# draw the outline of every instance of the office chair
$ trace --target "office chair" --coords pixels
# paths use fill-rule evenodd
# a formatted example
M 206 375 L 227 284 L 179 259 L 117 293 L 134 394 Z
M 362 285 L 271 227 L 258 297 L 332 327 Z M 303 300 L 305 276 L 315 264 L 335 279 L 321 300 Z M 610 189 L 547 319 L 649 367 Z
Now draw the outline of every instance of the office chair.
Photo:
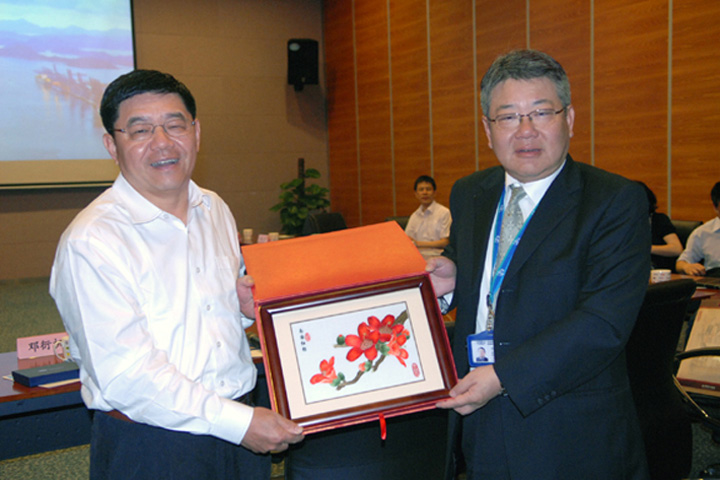
M 386 221 L 396 221 L 404 231 L 406 227 L 409 220 L 410 216 L 390 216 L 385 218 Z
M 303 226 L 302 233 L 303 236 L 319 233 L 323 233 L 340 230 L 347 228 L 344 218 L 340 212 L 322 212 L 308 215 Z
M 674 382 L 684 401 L 692 421 L 698 422 L 709 430 L 713 442 L 720 445 L 720 420 L 717 416 L 720 412 L 720 398 L 688 390 L 674 377 Z M 680 361 L 686 359 L 707 356 L 720 356 L 720 347 L 706 347 L 688 350 L 676 354 L 676 366 L 679 366 Z M 700 477 L 707 479 L 715 479 L 720 478 L 720 464 L 717 463 L 712 465 L 707 466 L 703 471 L 699 473 Z
M 674 375 L 675 355 L 681 331 L 696 285 L 692 279 L 681 279 L 649 285 L 633 331 L 626 347 L 626 357 L 631 388 L 642 431 L 651 478 L 655 480 L 678 480 L 689 475 L 692 462 L 692 431 L 690 418 L 683 403 L 682 396 L 675 387 Z
M 720 419 L 708 414 L 703 406 L 717 409 L 720 408 L 720 398 L 689 391 L 674 377 L 676 386 L 690 410 L 692 419 L 699 421 L 710 429 L 714 443 L 720 443 Z M 707 356 L 720 356 L 720 347 L 707 347 L 688 350 L 676 354 L 675 358 L 678 364 L 685 359 Z
M 687 240 L 692 231 L 704 222 L 699 221 L 687 220 L 677 220 L 671 219 L 671 221 L 676 230 L 677 235 L 684 249 L 686 246 Z

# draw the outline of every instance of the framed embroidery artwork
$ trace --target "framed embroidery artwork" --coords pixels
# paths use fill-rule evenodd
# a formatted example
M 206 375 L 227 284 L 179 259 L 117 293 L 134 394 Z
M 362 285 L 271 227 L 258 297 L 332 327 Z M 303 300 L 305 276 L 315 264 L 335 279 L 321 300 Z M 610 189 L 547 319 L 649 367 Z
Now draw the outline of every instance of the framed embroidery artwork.
M 427 273 L 409 277 L 265 302 L 258 307 L 258 331 L 261 341 L 272 406 L 277 412 L 303 426 L 306 433 L 310 433 L 433 408 L 436 402 L 448 396 L 449 391 L 457 381 L 444 323 Z

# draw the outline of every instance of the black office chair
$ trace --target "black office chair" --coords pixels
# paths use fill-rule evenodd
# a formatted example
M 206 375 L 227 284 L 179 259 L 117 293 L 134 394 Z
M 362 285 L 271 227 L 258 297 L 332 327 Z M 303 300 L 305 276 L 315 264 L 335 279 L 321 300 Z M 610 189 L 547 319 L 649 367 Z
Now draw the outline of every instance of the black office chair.
M 676 387 L 681 394 L 692 420 L 701 424 L 709 430 L 712 439 L 716 444 L 720 444 L 720 411 L 720 398 L 695 392 L 691 392 L 684 387 L 675 377 L 674 379 Z M 720 356 L 720 348 L 716 347 L 707 347 L 688 350 L 676 354 L 676 366 L 679 366 L 680 361 L 685 359 L 706 356 Z M 703 471 L 699 473 L 699 476 L 707 480 L 720 478 L 720 463 L 716 463 L 705 467 Z
M 692 279 L 682 279 L 649 285 L 636 324 L 626 347 L 626 354 L 630 383 L 643 435 L 652 480 L 678 480 L 689 475 L 692 462 L 692 431 L 690 418 L 684 406 L 682 396 L 675 386 L 674 375 L 675 355 L 681 331 L 696 285 Z
M 686 220 L 676 220 L 672 219 L 671 221 L 676 230 L 678 236 L 684 249 L 686 246 L 687 240 L 692 231 L 704 223 L 700 221 Z
M 690 410 L 692 419 L 700 422 L 710 429 L 714 443 L 720 443 L 720 420 L 707 412 L 706 408 L 720 409 L 720 398 L 693 392 L 689 392 L 675 377 L 675 384 Z M 688 350 L 676 354 L 675 358 L 678 365 L 681 360 L 692 358 L 707 356 L 711 356 L 720 357 L 720 347 L 707 347 Z
M 408 216 L 390 216 L 385 218 L 386 221 L 396 221 L 404 231 L 406 227 L 410 217 Z
M 302 233 L 303 236 L 319 233 L 325 233 L 340 230 L 347 228 L 344 218 L 340 212 L 322 212 L 308 215 L 303 226 Z

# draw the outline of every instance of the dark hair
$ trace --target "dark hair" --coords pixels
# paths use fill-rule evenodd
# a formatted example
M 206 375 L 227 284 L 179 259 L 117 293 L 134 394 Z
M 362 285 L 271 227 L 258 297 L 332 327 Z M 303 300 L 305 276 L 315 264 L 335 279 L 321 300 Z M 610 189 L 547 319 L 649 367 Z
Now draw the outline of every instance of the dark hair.
M 534 50 L 515 50 L 497 58 L 490 67 L 481 81 L 481 103 L 483 114 L 488 117 L 492 90 L 501 83 L 509 79 L 522 80 L 530 80 L 538 78 L 547 78 L 552 81 L 563 107 L 567 107 L 571 102 L 570 84 L 565 71 L 561 65 L 550 56 L 542 52 Z
M 655 212 L 658 208 L 657 201 L 657 197 L 649 187 L 641 181 L 634 181 L 643 187 L 644 187 L 647 196 L 649 207 L 649 213 L 651 214 Z
M 717 207 L 720 202 L 720 182 L 717 182 L 714 186 L 711 191 L 711 198 L 714 206 Z
M 182 83 L 169 74 L 153 70 L 134 70 L 117 78 L 107 86 L 102 98 L 100 108 L 100 115 L 105 129 L 110 135 L 114 135 L 114 125 L 118 118 L 119 107 L 122 102 L 136 95 L 147 93 L 169 94 L 174 93 L 179 95 L 194 120 L 196 115 L 196 106 L 194 98 L 188 88 Z
M 418 185 L 421 183 L 430 183 L 435 191 L 437 189 L 436 184 L 433 178 L 427 175 L 420 175 L 416 180 L 414 184 L 414 190 L 417 190 Z

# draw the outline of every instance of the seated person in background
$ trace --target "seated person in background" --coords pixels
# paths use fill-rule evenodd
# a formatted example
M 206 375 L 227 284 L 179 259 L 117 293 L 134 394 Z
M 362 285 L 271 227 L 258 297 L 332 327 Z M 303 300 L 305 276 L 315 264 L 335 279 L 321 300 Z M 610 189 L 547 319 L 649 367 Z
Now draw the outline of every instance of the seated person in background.
M 415 195 L 421 205 L 411 216 L 405 229 L 406 234 L 410 237 L 423 255 L 432 256 L 441 254 L 444 247 L 448 244 L 451 221 L 451 217 L 449 209 L 435 201 L 436 189 L 436 184 L 432 176 L 422 175 L 416 179 L 414 186 Z
M 682 245 L 678 236 L 675 228 L 668 216 L 663 213 L 657 212 L 657 198 L 650 188 L 641 181 L 636 182 L 645 188 L 649 205 L 649 214 L 652 236 L 651 259 L 653 268 L 674 270 L 675 265 L 675 261 L 682 251 Z
M 689 237 L 685 249 L 676 262 L 676 272 L 686 274 L 700 276 L 720 276 L 720 181 L 713 186 L 711 193 L 711 199 L 717 216 L 694 230 Z

